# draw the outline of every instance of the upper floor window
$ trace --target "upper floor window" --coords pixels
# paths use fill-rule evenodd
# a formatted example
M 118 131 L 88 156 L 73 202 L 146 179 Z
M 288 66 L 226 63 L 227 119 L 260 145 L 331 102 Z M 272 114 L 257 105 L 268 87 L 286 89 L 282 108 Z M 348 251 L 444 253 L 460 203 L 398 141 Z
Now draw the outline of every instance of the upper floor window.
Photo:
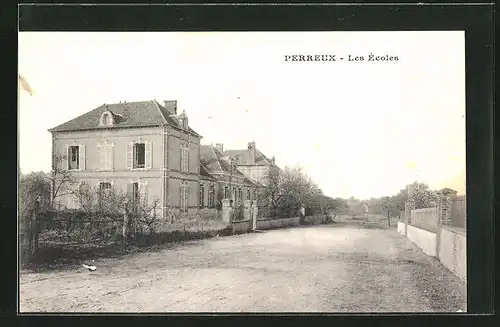
M 238 193 L 238 202 L 240 205 L 243 201 L 243 193 L 241 188 L 239 188 Z
M 246 195 L 246 200 L 251 200 L 251 195 L 250 190 L 247 190 Z
M 79 169 L 79 146 L 70 146 L 69 149 L 69 169 Z
M 127 162 L 128 160 L 127 166 L 132 169 L 140 169 L 151 168 L 152 164 L 152 146 L 151 142 L 145 141 L 141 141 L 137 142 L 130 142 L 127 155 Z
M 186 172 L 190 171 L 189 170 L 189 151 L 188 147 L 183 145 L 181 148 L 180 159 L 181 171 Z
M 70 170 L 78 170 L 85 169 L 85 146 L 83 145 L 70 145 L 72 146 L 67 146 L 67 169 Z
M 133 156 L 134 154 L 133 168 L 145 168 L 145 143 L 135 143 L 134 145 Z
M 230 187 L 226 186 L 224 188 L 224 199 L 228 199 L 229 197 L 229 188 Z
M 99 168 L 105 170 L 109 170 L 113 169 L 113 150 L 114 144 L 111 144 L 105 143 L 103 144 L 99 144 L 98 147 L 99 152 L 98 159 L 98 164 Z

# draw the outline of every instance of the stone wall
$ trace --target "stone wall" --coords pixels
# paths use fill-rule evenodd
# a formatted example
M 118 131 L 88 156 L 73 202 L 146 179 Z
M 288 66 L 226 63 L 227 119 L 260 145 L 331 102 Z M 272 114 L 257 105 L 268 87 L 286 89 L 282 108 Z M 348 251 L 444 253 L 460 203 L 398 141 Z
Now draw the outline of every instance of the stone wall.
M 300 222 L 300 218 L 298 217 L 292 217 L 294 218 L 272 219 L 259 219 L 257 222 L 257 228 L 260 230 L 264 230 L 269 229 L 286 227 L 295 226 L 299 226 Z

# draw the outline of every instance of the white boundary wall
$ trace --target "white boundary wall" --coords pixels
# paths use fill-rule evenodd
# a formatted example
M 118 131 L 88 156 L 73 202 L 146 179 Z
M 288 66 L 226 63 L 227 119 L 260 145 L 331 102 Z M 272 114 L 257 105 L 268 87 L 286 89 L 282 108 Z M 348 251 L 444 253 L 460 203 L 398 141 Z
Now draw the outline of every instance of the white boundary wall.
M 407 227 L 407 235 L 408 239 L 418 246 L 420 248 L 428 255 L 435 257 L 437 256 L 436 250 L 437 248 L 437 235 L 434 233 L 409 225 Z
M 403 235 L 406 235 L 406 224 L 401 222 L 398 222 L 397 229 L 398 232 Z
M 466 280 L 467 272 L 467 267 L 466 238 L 466 234 L 442 227 L 441 232 L 439 248 L 439 260 L 452 272 L 463 280 Z
M 401 234 L 406 236 L 409 240 L 420 248 L 425 254 L 438 258 L 443 265 L 461 279 L 466 281 L 467 277 L 467 256 L 466 233 L 452 228 L 441 228 L 439 235 L 398 221 L 397 231 Z

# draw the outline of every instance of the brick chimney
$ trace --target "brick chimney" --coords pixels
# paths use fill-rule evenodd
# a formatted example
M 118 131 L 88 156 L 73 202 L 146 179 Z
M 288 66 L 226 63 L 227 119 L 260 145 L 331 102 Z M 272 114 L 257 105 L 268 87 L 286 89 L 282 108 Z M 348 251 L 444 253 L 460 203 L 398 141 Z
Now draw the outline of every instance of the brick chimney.
M 177 115 L 177 100 L 164 100 L 164 106 L 171 114 L 176 115 Z
M 216 143 L 215 148 L 221 153 L 223 153 L 223 144 L 221 143 Z

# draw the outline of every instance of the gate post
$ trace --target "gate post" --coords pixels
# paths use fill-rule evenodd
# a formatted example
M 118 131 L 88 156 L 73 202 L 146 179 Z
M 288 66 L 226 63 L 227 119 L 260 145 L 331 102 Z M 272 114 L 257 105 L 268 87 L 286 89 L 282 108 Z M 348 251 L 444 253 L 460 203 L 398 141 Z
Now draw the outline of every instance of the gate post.
M 255 201 L 252 201 L 251 211 L 252 225 L 252 229 L 254 232 L 257 228 L 258 220 L 258 210 L 257 201 L 253 200 Z
M 222 218 L 223 222 L 230 224 L 232 223 L 231 214 L 232 209 L 230 204 L 230 200 L 228 199 L 223 199 L 222 202 Z
M 126 201 L 124 202 L 123 219 L 122 240 L 124 247 L 127 243 L 128 231 L 129 217 L 128 206 L 128 202 Z

